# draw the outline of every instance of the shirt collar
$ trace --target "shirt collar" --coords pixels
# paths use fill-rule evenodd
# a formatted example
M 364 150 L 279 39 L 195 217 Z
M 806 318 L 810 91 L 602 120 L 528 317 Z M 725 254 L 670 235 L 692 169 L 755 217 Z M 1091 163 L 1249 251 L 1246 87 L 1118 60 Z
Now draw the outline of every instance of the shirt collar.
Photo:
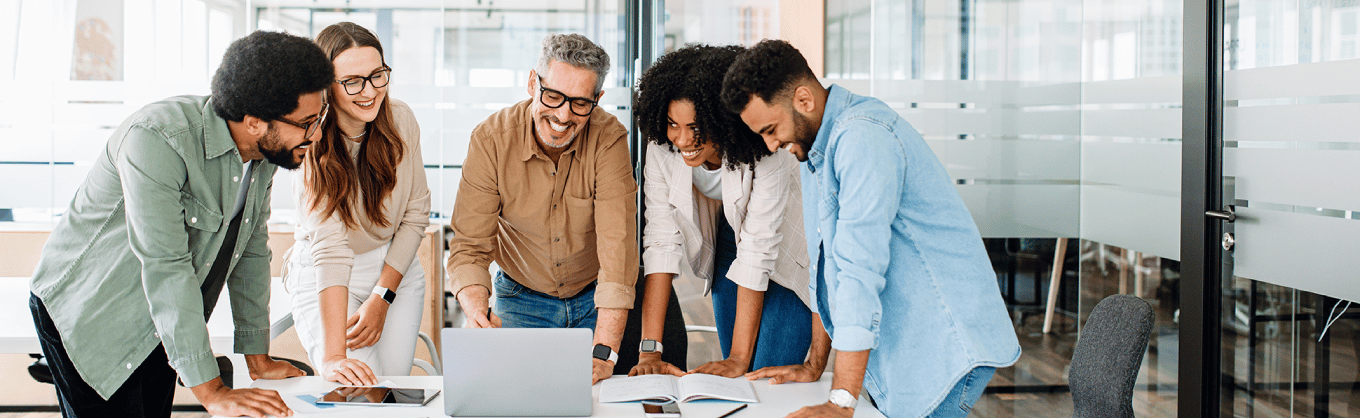
M 813 144 L 808 153 L 808 163 L 813 167 L 820 167 L 824 158 L 825 151 L 828 145 L 830 133 L 834 127 L 835 120 L 850 102 L 852 94 L 847 90 L 833 83 L 830 87 L 824 110 L 822 121 Z
M 237 146 L 231 135 L 225 120 L 218 116 L 212 108 L 212 101 L 210 97 L 204 104 L 201 110 L 204 127 L 204 143 L 205 159 L 211 159 L 216 158 L 236 149 Z

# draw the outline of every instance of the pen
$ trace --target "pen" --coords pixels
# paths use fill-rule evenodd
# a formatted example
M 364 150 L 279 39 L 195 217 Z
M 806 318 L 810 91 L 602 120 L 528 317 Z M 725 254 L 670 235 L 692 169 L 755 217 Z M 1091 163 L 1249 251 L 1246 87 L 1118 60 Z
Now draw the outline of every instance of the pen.
M 718 417 L 719 418 L 726 418 L 732 415 L 749 406 L 749 404 L 742 404 L 736 408 Z

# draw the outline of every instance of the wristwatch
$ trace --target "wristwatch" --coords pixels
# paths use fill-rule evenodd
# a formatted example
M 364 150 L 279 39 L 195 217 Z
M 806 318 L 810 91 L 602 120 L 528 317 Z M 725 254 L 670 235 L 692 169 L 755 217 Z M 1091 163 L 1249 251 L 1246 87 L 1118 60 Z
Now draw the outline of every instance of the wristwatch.
M 395 292 L 391 290 L 381 286 L 375 286 L 373 290 L 374 294 L 378 295 L 390 305 L 394 301 L 396 296 Z
M 596 344 L 593 349 L 592 356 L 594 358 L 611 362 L 617 363 L 618 356 L 616 352 L 608 346 L 601 344 Z
M 833 389 L 830 393 L 829 398 L 829 402 L 841 408 L 855 408 L 859 399 L 844 389 Z
M 658 341 L 647 339 L 645 339 L 640 342 L 639 347 L 639 353 L 658 353 L 658 354 L 663 352 L 663 348 L 662 344 Z

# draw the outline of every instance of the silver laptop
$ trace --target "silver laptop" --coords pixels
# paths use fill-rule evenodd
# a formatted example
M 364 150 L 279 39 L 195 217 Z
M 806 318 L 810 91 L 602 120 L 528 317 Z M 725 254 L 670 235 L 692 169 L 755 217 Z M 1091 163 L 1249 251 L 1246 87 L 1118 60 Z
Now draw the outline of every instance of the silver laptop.
M 588 416 L 592 414 L 592 334 L 590 329 L 559 329 L 515 328 L 485 329 L 445 328 L 442 332 L 442 349 L 445 414 L 456 417 L 487 416 Z

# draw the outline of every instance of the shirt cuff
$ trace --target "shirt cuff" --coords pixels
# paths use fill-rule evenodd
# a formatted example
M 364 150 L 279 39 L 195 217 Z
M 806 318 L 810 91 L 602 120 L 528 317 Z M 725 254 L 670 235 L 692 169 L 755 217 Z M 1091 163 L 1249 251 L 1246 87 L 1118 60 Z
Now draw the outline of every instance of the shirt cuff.
M 635 289 L 631 286 L 618 283 L 604 282 L 597 282 L 594 298 L 595 304 L 597 309 L 632 309 L 634 305 Z
M 834 326 L 834 334 L 832 337 L 832 347 L 838 351 L 859 351 L 868 350 L 876 348 L 877 337 L 876 333 L 868 329 L 857 326 Z
M 317 281 L 316 288 L 318 293 L 327 288 L 337 286 L 348 286 L 352 269 L 352 265 L 340 264 L 328 264 L 316 265 Z
M 672 252 L 662 251 L 651 251 L 650 249 L 643 254 L 643 265 L 644 275 L 655 273 L 661 273 L 680 274 L 679 270 L 681 261 L 681 255 Z
M 264 329 L 240 330 L 235 331 L 233 351 L 238 354 L 248 355 L 263 354 L 268 354 L 269 346 L 270 329 Z
M 740 286 L 756 291 L 767 291 L 769 280 L 769 271 L 764 269 L 744 264 L 738 260 L 733 262 L 727 274 L 727 278 Z
M 170 362 L 172 367 L 178 373 L 186 388 L 191 388 L 205 383 L 221 376 L 221 371 L 211 350 L 207 350 L 199 353 L 188 358 Z
M 489 290 L 493 289 L 490 272 L 486 268 L 478 266 L 474 264 L 466 264 L 455 267 L 449 274 L 450 282 L 448 288 L 455 296 L 465 287 L 473 285 L 480 285 Z

